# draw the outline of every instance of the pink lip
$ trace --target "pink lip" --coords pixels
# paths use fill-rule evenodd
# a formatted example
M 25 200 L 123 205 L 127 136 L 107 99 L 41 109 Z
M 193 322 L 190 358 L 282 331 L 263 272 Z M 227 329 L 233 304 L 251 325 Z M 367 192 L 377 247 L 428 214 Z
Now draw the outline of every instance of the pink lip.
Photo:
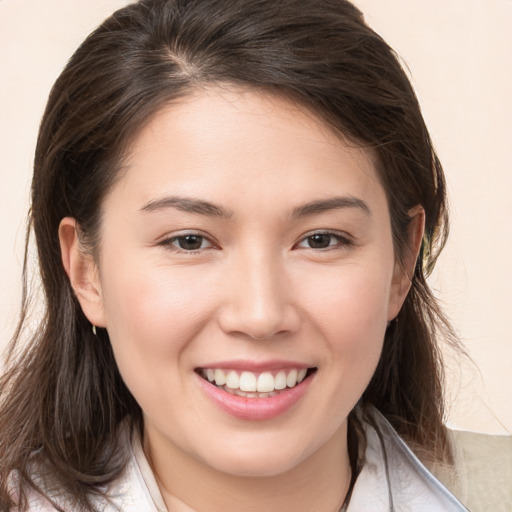
M 304 396 L 314 376 L 310 376 L 294 387 L 285 389 L 275 396 L 266 398 L 250 398 L 233 395 L 217 387 L 197 374 L 196 375 L 200 386 L 213 401 L 224 411 L 237 418 L 250 421 L 268 420 L 276 417 L 286 412 Z M 231 364 L 226 366 L 230 368 L 234 368 Z M 243 369 L 247 369 L 246 365 Z M 264 369 L 268 369 L 267 365 Z
M 201 366 L 202 369 L 225 369 L 243 371 L 248 371 L 256 373 L 267 371 L 293 369 L 300 369 L 312 367 L 313 366 L 292 361 L 274 360 L 261 361 L 261 362 L 245 360 L 229 360 L 206 364 L 205 366 Z

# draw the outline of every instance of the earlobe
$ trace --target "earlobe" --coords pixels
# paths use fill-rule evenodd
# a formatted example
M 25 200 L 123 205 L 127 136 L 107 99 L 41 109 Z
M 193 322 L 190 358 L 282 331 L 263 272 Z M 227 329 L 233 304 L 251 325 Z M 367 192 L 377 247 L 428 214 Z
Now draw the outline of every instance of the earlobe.
M 411 287 L 417 260 L 420 251 L 424 233 L 425 219 L 425 212 L 422 206 L 418 205 L 408 211 L 410 219 L 408 230 L 408 242 L 405 248 L 401 259 L 395 261 L 392 286 L 388 314 L 388 321 L 392 320 L 397 316 L 408 293 Z
M 99 271 L 92 255 L 83 250 L 79 239 L 76 220 L 70 217 L 65 217 L 61 222 L 59 228 L 59 237 L 62 261 L 64 268 L 83 311 L 86 316 L 93 325 L 98 326 L 105 327 L 105 316 L 104 314 L 102 292 Z

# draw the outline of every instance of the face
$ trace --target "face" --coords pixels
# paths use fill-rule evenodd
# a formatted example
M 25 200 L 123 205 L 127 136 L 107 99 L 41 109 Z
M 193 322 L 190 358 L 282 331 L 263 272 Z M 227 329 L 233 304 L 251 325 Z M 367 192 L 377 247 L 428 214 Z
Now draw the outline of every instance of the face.
M 107 328 L 122 377 L 143 410 L 146 436 L 151 445 L 170 448 L 206 466 L 229 474 L 261 476 L 287 472 L 346 436 L 346 418 L 365 389 L 378 363 L 387 322 L 396 316 L 405 294 L 402 274 L 395 262 L 387 202 L 370 154 L 343 142 L 312 114 L 281 98 L 249 92 L 211 90 L 200 92 L 160 111 L 143 129 L 129 149 L 127 168 L 104 201 L 98 267 L 93 282 L 98 298 L 94 305 L 81 302 L 92 323 Z

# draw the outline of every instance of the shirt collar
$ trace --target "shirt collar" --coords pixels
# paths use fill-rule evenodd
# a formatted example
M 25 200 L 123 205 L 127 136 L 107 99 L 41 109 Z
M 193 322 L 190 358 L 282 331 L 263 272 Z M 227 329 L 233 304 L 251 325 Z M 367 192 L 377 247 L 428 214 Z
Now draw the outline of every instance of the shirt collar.
M 364 422 L 367 444 L 364 465 L 354 485 L 347 512 L 380 512 L 384 511 L 405 512 L 463 512 L 467 510 L 424 466 L 399 436 L 382 414 L 375 409 L 372 409 L 372 424 Z

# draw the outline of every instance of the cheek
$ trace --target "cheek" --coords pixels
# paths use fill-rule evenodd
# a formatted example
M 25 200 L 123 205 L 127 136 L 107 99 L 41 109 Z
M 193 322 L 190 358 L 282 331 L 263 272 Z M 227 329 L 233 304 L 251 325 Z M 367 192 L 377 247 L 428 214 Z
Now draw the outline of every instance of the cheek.
M 155 332 L 153 336 L 146 341 L 168 338 L 172 338 L 186 326 L 190 329 L 192 325 L 199 321 L 207 305 L 207 283 L 188 269 L 179 269 L 146 261 L 142 258 L 118 262 L 111 265 L 104 271 L 103 294 L 106 317 L 109 329 L 114 332 L 121 331 L 130 338 L 136 338 L 135 334 Z
M 337 321 L 331 328 L 329 336 L 334 364 L 341 362 L 350 375 L 354 376 L 354 384 L 360 379 L 366 381 L 370 379 L 380 358 L 386 326 L 386 302 L 381 294 L 376 294 L 374 289 L 361 286 L 349 296 L 345 296 L 337 303 L 338 309 Z
M 378 333 L 382 333 L 386 327 L 391 283 L 391 272 L 385 271 L 376 272 L 370 265 L 351 265 L 332 273 L 329 279 L 324 279 L 324 285 L 321 290 L 312 282 L 305 284 L 311 290 L 305 294 L 309 297 L 306 307 L 315 318 L 317 323 L 325 332 L 329 340 L 333 341 L 339 338 L 340 344 L 345 340 L 357 340 L 364 343 L 365 339 L 371 340 Z M 310 291 L 316 287 L 316 293 Z
M 381 266 L 353 264 L 332 275 L 330 280 L 325 280 L 322 293 L 311 294 L 307 307 L 326 347 L 326 358 L 322 361 L 332 378 L 332 384 L 337 390 L 336 395 L 342 406 L 356 402 L 368 384 L 376 368 L 381 354 L 387 322 L 387 314 L 392 273 Z
M 183 358 L 183 350 L 193 343 L 194 337 L 211 315 L 211 301 L 204 289 L 204 282 L 193 278 L 185 271 L 157 265 L 139 264 L 128 261 L 117 261 L 115 265 L 105 266 L 103 284 L 104 305 L 108 331 L 117 363 L 124 380 L 137 399 L 140 393 L 155 392 L 170 385 L 179 386 L 178 371 L 186 362 Z

